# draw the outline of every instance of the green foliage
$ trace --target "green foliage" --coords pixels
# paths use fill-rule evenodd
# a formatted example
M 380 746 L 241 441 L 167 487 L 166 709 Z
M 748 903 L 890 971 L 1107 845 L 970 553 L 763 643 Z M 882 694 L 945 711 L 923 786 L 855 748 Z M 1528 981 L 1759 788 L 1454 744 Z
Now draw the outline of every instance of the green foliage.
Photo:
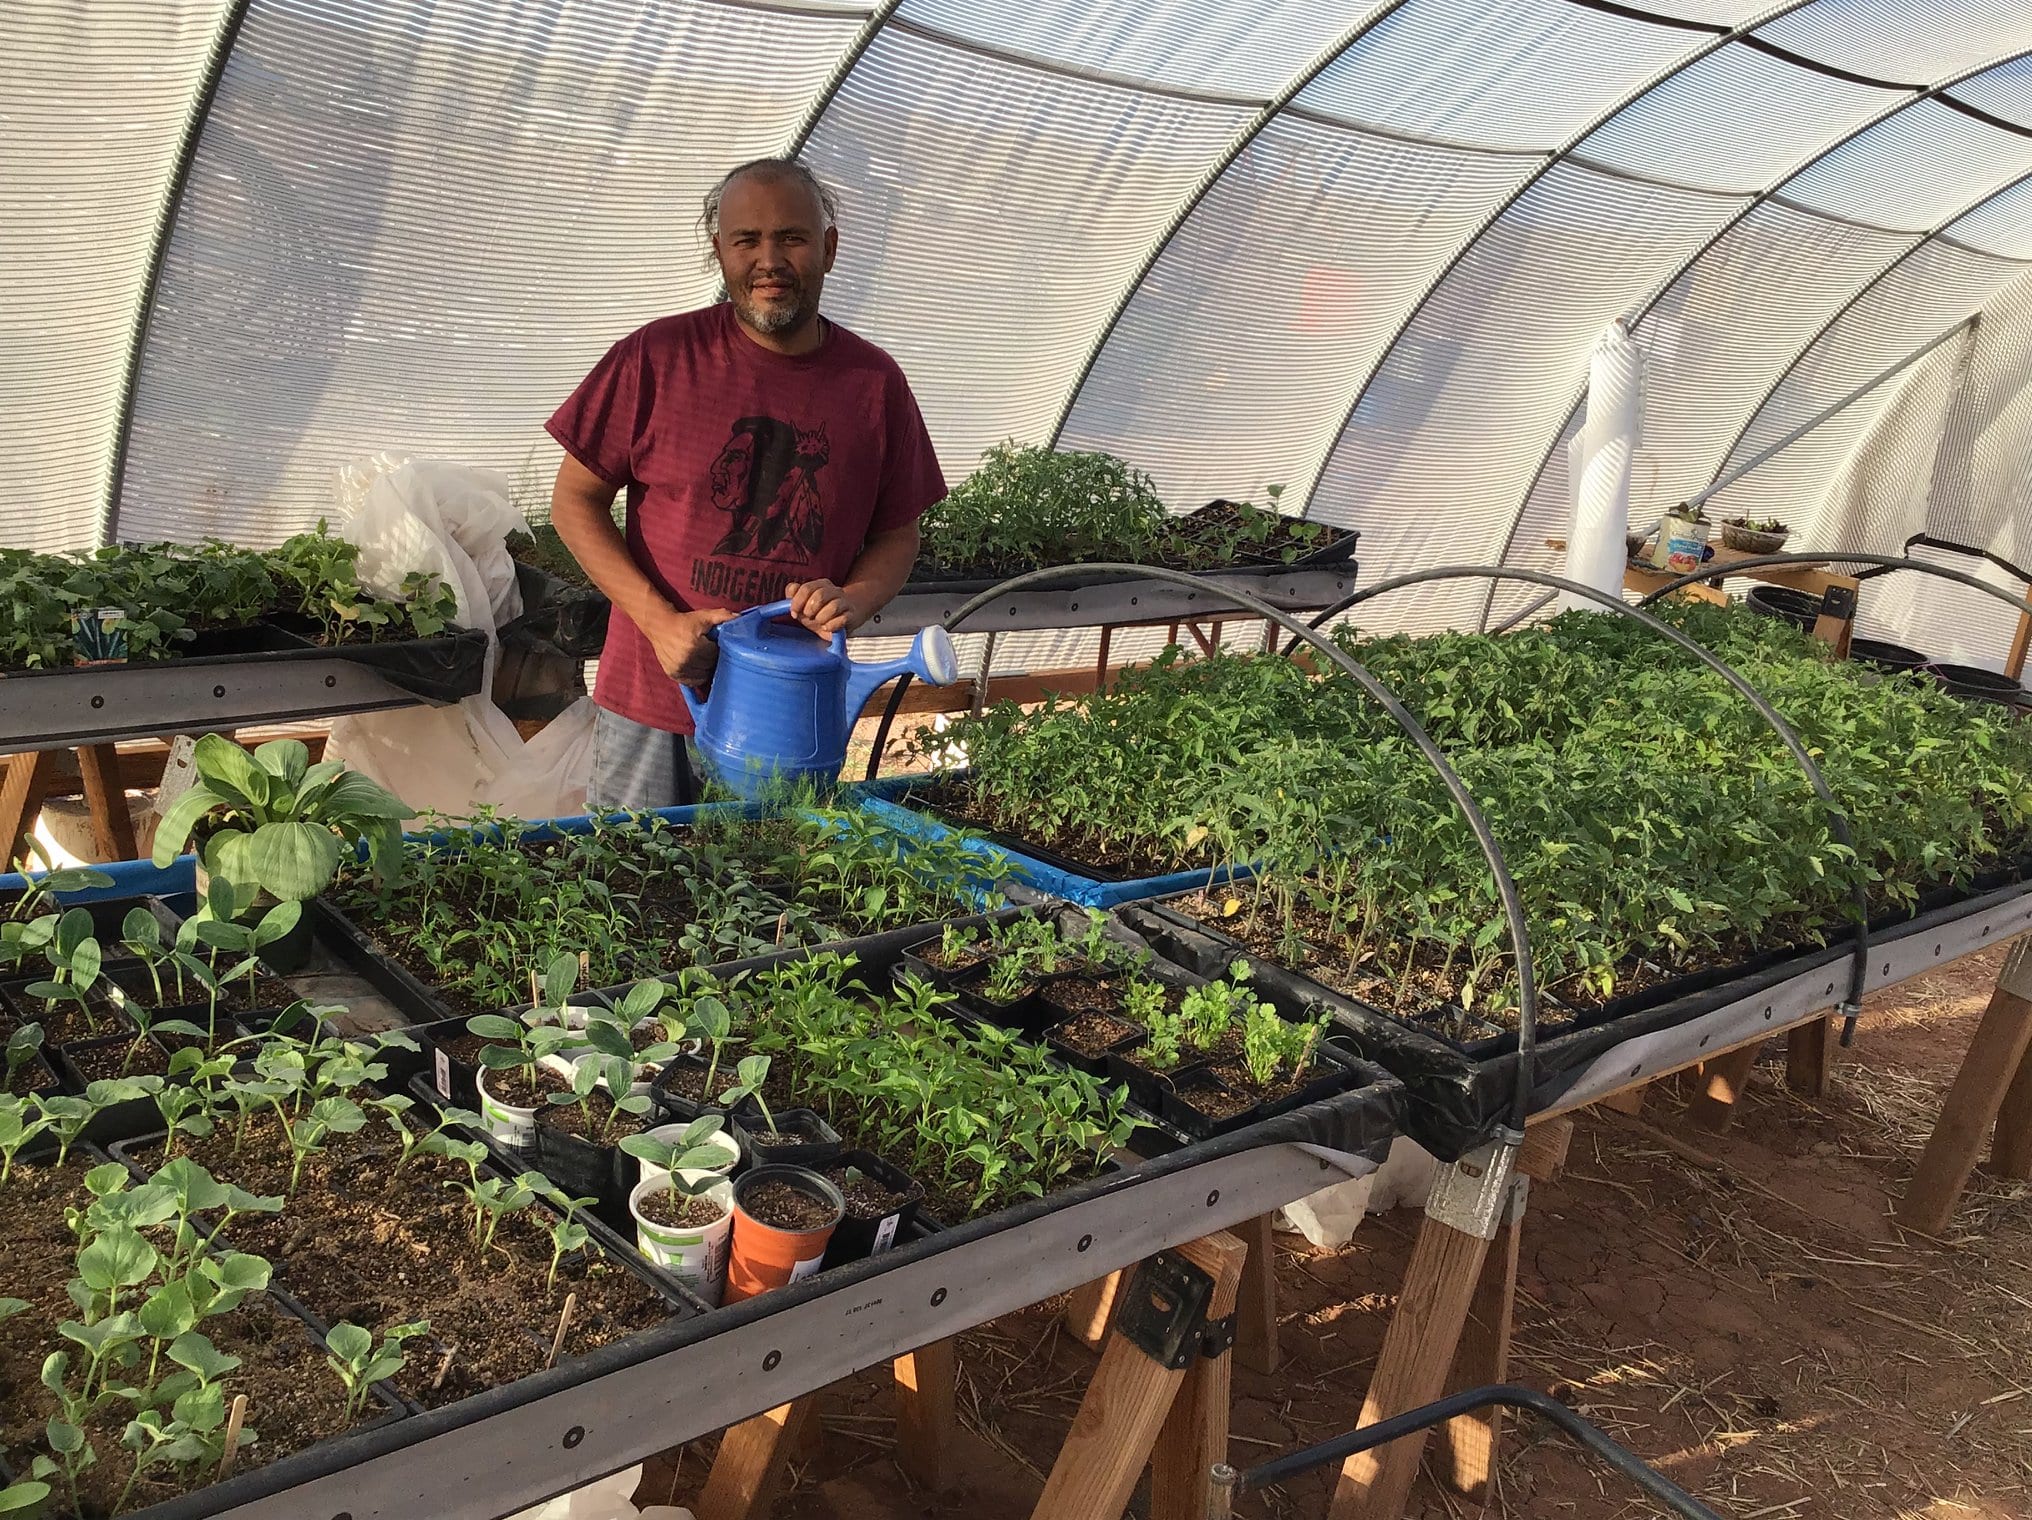
M 202 849 L 207 870 L 251 895 L 256 888 L 287 904 L 315 897 L 328 884 L 350 850 L 365 843 L 374 873 L 400 871 L 401 822 L 412 814 L 408 804 L 337 759 L 310 764 L 308 749 L 298 740 L 273 740 L 250 752 L 215 733 L 200 737 L 192 752 L 198 779 L 175 801 L 159 827 L 153 849 L 154 864 L 166 867 L 201 825 L 209 832 Z
M 2032 731 L 2000 710 L 1961 702 L 1920 678 L 1886 675 L 1831 659 L 1826 648 L 1780 622 L 1709 604 L 1674 604 L 1661 614 L 1741 671 L 1803 735 L 1854 829 L 1857 852 L 1842 848 L 1804 776 L 1751 706 L 1689 655 L 1627 619 L 1577 612 L 1501 637 L 1451 633 L 1365 640 L 1345 628 L 1336 637 L 1402 699 L 1446 750 L 1487 815 L 1526 903 L 1539 983 L 1579 1007 L 1611 997 L 1642 960 L 1673 970 L 1734 958 L 1760 946 L 1823 941 L 1847 929 L 1859 880 L 1877 913 L 1911 907 L 1928 890 L 1967 884 L 2032 840 Z M 1068 853 L 1114 852 L 1169 870 L 1260 864 L 1255 882 L 1212 894 L 1224 926 L 1284 961 L 1408 1012 L 1450 1002 L 1500 1026 L 1517 1000 L 1514 963 L 1486 864 L 1439 781 L 1379 708 L 1341 677 L 1319 678 L 1285 659 L 1226 655 L 1188 661 L 1172 653 L 1089 697 L 1051 699 L 1031 711 L 1002 703 L 938 736 L 969 754 L 973 804 L 989 822 Z
M 210 539 L 194 545 L 167 543 L 109 546 L 70 556 L 0 548 L 0 670 L 70 667 L 79 658 L 71 619 L 111 610 L 113 630 L 124 638 L 128 660 L 160 660 L 185 650 L 199 631 L 247 627 L 266 614 L 286 612 L 309 616 L 327 642 L 432 636 L 444 631 L 456 613 L 456 592 L 432 575 L 411 574 L 393 598 L 376 598 L 357 581 L 357 547 L 330 534 L 322 521 L 314 531 L 297 535 L 272 551 L 247 549 Z

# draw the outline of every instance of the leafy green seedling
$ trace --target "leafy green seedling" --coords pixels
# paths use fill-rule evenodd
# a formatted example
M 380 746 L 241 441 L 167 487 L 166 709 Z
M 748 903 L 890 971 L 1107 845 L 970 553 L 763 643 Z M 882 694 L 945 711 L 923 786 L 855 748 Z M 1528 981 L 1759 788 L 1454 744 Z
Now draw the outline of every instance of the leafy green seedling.
M 764 1120 L 764 1132 L 775 1132 L 776 1124 L 762 1092 L 771 1069 L 771 1058 L 765 1055 L 751 1055 L 742 1058 L 738 1063 L 735 1083 L 720 1094 L 717 1100 L 720 1106 L 730 1111 L 743 1101 L 752 1097 Z
M 395 1375 L 406 1365 L 405 1342 L 429 1331 L 428 1320 L 390 1326 L 377 1345 L 371 1331 L 341 1320 L 327 1334 L 328 1364 L 346 1390 L 346 1417 L 349 1422 L 358 1418 L 371 1396 L 372 1385 Z

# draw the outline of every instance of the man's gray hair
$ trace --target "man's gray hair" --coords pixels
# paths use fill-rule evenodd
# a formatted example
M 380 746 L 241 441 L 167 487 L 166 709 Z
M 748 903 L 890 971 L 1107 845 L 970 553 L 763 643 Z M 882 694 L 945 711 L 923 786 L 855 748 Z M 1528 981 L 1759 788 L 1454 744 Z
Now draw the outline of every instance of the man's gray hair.
M 721 206 L 725 190 L 737 180 L 752 176 L 768 180 L 792 180 L 808 188 L 819 203 L 825 229 L 837 224 L 838 203 L 835 195 L 810 169 L 795 159 L 780 157 L 764 157 L 742 163 L 725 174 L 705 195 L 699 226 L 708 240 L 718 232 Z

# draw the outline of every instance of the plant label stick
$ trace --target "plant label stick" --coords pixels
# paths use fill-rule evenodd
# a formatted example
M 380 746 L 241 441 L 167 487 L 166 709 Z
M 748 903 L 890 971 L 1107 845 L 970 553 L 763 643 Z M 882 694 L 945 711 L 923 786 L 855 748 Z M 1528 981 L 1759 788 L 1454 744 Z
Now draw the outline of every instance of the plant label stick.
M 232 1401 L 224 1435 L 223 1452 L 217 1474 L 218 1481 L 222 1481 L 229 1476 L 235 1464 L 240 1435 L 248 1401 L 247 1394 L 237 1394 Z
M 576 1302 L 576 1293 L 568 1294 L 561 1311 L 559 1320 L 550 1350 L 544 1365 L 547 1370 L 554 1366 L 566 1337 L 574 1314 Z
M 447 1347 L 430 1386 L 433 1392 L 440 1388 L 456 1356 L 457 1346 L 455 1344 Z
M 537 971 L 532 967 L 529 972 L 530 990 L 530 999 L 532 1008 L 542 1007 L 542 995 Z

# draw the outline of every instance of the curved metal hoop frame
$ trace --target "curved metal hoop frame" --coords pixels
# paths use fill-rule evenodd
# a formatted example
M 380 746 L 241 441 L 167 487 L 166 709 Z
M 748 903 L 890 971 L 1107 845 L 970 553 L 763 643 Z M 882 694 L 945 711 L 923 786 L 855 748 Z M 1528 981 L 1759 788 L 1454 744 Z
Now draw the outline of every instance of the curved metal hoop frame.
M 1518 580 L 1568 592 L 1628 617 L 1695 656 L 1734 687 L 1775 732 L 1804 773 L 1828 815 L 1830 829 L 1837 841 L 1854 855 L 1855 843 L 1850 822 L 1797 733 L 1741 674 L 1702 645 L 1638 606 L 1634 607 L 1609 593 L 1545 572 L 1518 567 L 1455 566 L 1408 573 L 1353 592 L 1311 619 L 1313 629 L 1359 604 L 1392 591 L 1435 581 L 1461 579 Z M 1866 979 L 1868 955 L 1868 907 L 1866 891 L 1859 877 L 1852 892 L 1857 915 L 1849 994 L 1841 1010 L 1845 1016 L 1843 1043 L 1850 1043 Z M 1287 643 L 1283 652 L 1289 656 L 1296 643 Z M 1733 570 L 1748 562 L 1734 562 L 1727 568 Z
M 1766 567 L 1792 567 L 1805 568 L 1833 564 L 1862 564 L 1880 571 L 1915 570 L 1989 594 L 2020 614 L 2032 611 L 2032 602 L 1969 574 L 1912 557 L 1866 553 L 1825 553 L 1789 552 L 1732 560 L 1725 564 L 1713 563 L 1679 576 L 1641 598 L 1637 605 L 1640 609 L 1686 586 Z
M 950 634 L 968 618 L 1003 595 L 1075 577 L 1096 574 L 1128 574 L 1213 594 L 1286 630 L 1296 644 L 1302 641 L 1357 684 L 1392 718 L 1438 775 L 1469 826 L 1491 872 L 1517 962 L 1519 986 L 1519 1035 L 1517 1081 L 1505 1144 L 1519 1144 L 1529 1115 L 1535 1052 L 1538 997 L 1531 961 L 1528 927 L 1521 900 L 1498 843 L 1472 795 L 1423 726 L 1372 673 L 1323 636 L 1285 612 L 1240 589 L 1165 568 L 1115 562 L 1046 568 L 1015 576 L 977 594 L 945 619 L 943 626 Z M 890 722 L 900 705 L 901 684 L 887 706 L 869 771 L 872 777 Z

